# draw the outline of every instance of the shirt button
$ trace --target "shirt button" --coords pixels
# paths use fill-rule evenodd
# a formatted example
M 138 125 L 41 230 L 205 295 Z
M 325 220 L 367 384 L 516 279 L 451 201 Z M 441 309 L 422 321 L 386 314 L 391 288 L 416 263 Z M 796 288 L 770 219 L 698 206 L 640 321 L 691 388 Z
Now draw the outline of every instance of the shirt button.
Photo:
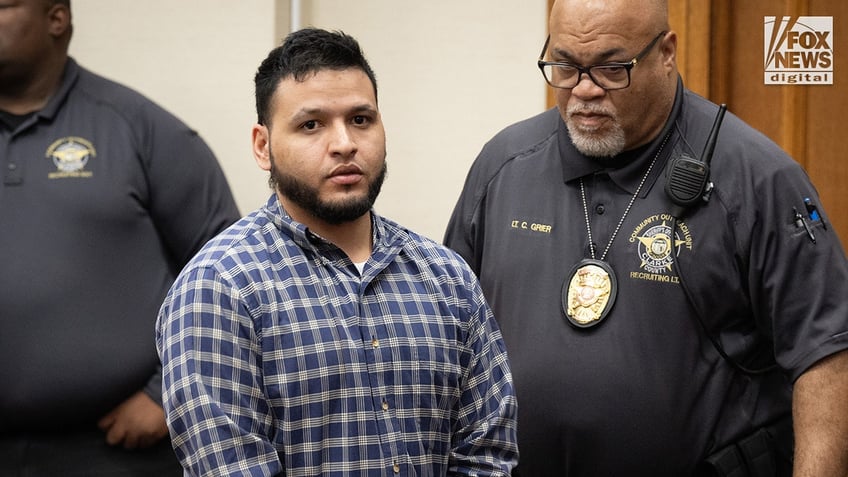
M 17 165 L 13 163 L 11 163 L 7 165 L 8 170 L 15 170 L 17 167 Z
M 602 204 L 598 204 L 600 205 L 597 205 L 595 210 L 598 215 L 603 215 L 605 212 L 605 206 Z
M 396 462 L 393 466 L 393 472 L 397 474 L 400 473 L 400 467 Z
M 384 411 L 387 411 L 389 409 L 389 405 L 387 401 L 383 400 L 382 405 L 383 406 L 381 406 Z
M 372 338 L 372 340 L 371 344 L 373 348 L 378 348 L 379 346 L 379 340 L 376 338 Z

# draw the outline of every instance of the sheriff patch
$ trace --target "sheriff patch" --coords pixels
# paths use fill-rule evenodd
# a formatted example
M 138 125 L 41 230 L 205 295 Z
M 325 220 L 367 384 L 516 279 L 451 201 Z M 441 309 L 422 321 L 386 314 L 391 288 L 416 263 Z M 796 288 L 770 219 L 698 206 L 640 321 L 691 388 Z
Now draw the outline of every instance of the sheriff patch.
M 63 138 L 53 142 L 46 151 L 45 157 L 52 160 L 57 170 L 48 174 L 48 178 L 52 179 L 71 178 L 88 178 L 92 176 L 92 172 L 84 169 L 92 158 L 96 157 L 96 150 L 91 142 L 83 138 L 70 136 Z
M 639 265 L 639 271 L 631 271 L 630 278 L 669 283 L 679 283 L 677 275 L 673 271 L 674 259 L 684 250 L 691 250 L 693 245 L 693 239 L 685 222 L 678 222 L 676 231 L 672 231 L 670 224 L 673 218 L 670 214 L 657 214 L 645 218 L 634 230 L 630 236 L 629 242 L 637 244 L 637 250 Z

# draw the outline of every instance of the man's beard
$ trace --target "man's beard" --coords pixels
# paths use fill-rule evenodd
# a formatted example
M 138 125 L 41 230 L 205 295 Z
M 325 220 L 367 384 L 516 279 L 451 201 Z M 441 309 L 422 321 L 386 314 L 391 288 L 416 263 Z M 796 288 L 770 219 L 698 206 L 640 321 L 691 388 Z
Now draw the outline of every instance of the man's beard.
M 622 152 L 626 144 L 625 134 L 616 115 L 596 106 L 588 105 L 580 105 L 568 109 L 566 125 L 573 143 L 578 150 L 583 154 L 590 157 L 614 157 Z M 570 119 L 574 113 L 587 110 L 607 114 L 611 125 L 605 133 L 599 130 L 586 130 L 577 125 Z
M 369 183 L 367 195 L 355 197 L 336 202 L 323 201 L 319 196 L 318 189 L 309 185 L 295 176 L 287 174 L 277 169 L 272 156 L 269 182 L 276 191 L 324 222 L 335 225 L 350 222 L 361 217 L 371 209 L 378 196 L 387 173 L 387 164 L 384 162 L 379 174 Z

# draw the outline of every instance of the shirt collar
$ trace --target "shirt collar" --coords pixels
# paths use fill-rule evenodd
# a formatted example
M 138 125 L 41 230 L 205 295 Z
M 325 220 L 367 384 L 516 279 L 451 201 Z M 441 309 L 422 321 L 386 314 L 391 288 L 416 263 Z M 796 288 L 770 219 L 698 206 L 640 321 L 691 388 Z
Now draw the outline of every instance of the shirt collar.
M 58 113 L 69 94 L 70 91 L 79 78 L 81 68 L 73 58 L 68 56 L 64 69 L 60 86 L 56 92 L 51 97 L 43 109 L 37 112 L 37 116 L 42 118 L 53 119 Z
M 303 249 L 313 249 L 322 253 L 329 253 L 333 251 L 339 251 L 337 247 L 309 230 L 307 226 L 292 219 L 285 211 L 280 203 L 276 193 L 273 193 L 266 203 L 265 208 L 269 217 L 276 227 Z M 389 249 L 399 242 L 405 241 L 407 237 L 405 230 L 376 213 L 372 207 L 371 212 L 373 255 L 375 251 Z

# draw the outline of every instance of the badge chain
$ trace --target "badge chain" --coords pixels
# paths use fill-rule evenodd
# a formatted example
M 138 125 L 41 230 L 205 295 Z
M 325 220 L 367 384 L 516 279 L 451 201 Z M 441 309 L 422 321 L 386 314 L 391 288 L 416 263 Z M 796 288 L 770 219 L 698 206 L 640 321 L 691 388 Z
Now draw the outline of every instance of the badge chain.
M 614 230 L 606 247 L 599 260 L 604 261 L 604 260 L 610 248 L 631 208 L 645 183 L 660 154 L 661 154 L 668 139 L 669 135 L 666 135 L 658 150 L 645 173 L 636 190 L 629 202 L 622 216 Z M 583 179 L 582 176 L 579 180 L 582 203 L 589 242 L 589 246 L 592 259 L 595 259 L 595 246 L 593 240 Z

